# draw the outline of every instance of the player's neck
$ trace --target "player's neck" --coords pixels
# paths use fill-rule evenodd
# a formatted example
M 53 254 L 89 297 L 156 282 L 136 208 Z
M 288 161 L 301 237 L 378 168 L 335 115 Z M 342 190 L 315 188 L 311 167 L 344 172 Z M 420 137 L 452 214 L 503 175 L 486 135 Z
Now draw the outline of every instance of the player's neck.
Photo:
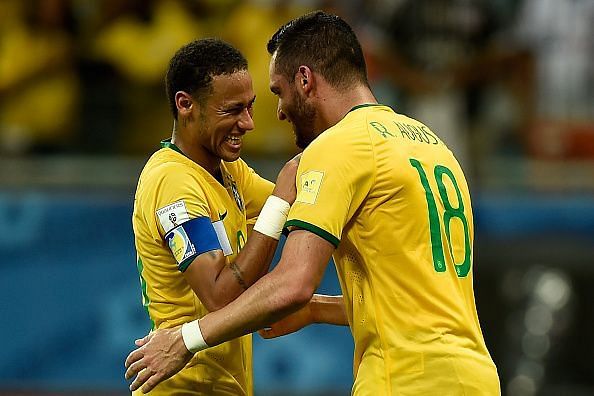
M 197 143 L 193 143 L 187 138 L 187 134 L 181 133 L 174 129 L 172 136 L 172 143 L 176 145 L 184 155 L 207 171 L 218 180 L 220 177 L 220 166 L 221 162 L 220 158 L 214 156 L 208 152 Z
M 352 109 L 356 106 L 364 104 L 374 104 L 378 103 L 373 94 L 367 86 L 361 85 L 343 92 L 335 90 L 332 90 L 327 93 L 327 97 L 319 107 L 320 121 L 319 130 L 323 131 L 333 126 L 343 119 L 348 113 Z

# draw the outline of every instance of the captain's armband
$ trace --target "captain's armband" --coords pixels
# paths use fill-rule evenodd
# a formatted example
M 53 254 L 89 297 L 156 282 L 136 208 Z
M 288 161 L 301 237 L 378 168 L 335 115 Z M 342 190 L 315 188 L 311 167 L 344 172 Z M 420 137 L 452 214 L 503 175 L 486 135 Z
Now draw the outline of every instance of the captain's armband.
M 165 236 L 165 240 L 169 247 L 178 265 L 179 270 L 184 272 L 197 255 L 213 250 L 222 249 L 220 242 L 214 227 L 209 217 L 204 216 L 192 219 L 185 222 L 170 230 Z

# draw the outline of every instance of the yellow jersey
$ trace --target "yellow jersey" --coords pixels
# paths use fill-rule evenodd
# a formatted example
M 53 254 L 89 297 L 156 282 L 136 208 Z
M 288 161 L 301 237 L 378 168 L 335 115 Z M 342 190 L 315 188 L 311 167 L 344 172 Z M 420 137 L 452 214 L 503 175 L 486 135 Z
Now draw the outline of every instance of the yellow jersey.
M 259 176 L 240 159 L 231 163 L 220 161 L 224 186 L 203 168 L 181 153 L 177 147 L 168 141 L 163 141 L 161 149 L 152 155 L 141 172 L 135 197 L 133 217 L 133 225 L 137 255 L 137 262 L 141 283 L 143 302 L 154 328 L 169 328 L 204 316 L 207 311 L 185 279 L 182 273 L 192 261 L 192 257 L 186 260 L 186 256 L 175 252 L 173 241 L 167 241 L 166 235 L 171 235 L 178 225 L 196 218 L 209 219 L 215 226 L 227 263 L 232 262 L 245 243 L 247 235 L 246 220 L 256 217 L 273 188 L 273 184 Z M 252 356 L 251 335 L 247 335 L 197 353 L 184 370 L 190 369 L 197 374 L 192 377 L 210 394 L 252 395 Z M 198 388 L 196 384 L 189 383 L 185 386 Z M 170 393 L 163 388 L 163 394 Z M 166 381 L 161 385 L 168 386 Z
M 494 395 L 500 393 L 497 371 L 484 342 L 475 307 L 472 272 L 473 258 L 473 219 L 469 190 L 462 170 L 450 150 L 427 126 L 381 105 L 361 105 L 354 108 L 338 123 L 321 134 L 304 150 L 297 174 L 297 199 L 290 211 L 286 225 L 310 230 L 335 245 L 334 259 L 341 286 L 348 319 L 355 342 L 353 395 Z

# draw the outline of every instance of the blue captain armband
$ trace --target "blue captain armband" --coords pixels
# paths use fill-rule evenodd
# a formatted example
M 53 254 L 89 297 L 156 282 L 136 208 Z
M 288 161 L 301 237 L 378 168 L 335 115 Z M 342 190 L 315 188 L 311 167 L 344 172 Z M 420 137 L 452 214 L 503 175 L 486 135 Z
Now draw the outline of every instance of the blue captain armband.
M 198 217 L 185 222 L 168 232 L 165 236 L 165 240 L 169 247 L 178 265 L 178 269 L 182 272 L 186 270 L 195 257 L 205 252 L 220 249 L 222 248 L 212 223 L 209 217 Z

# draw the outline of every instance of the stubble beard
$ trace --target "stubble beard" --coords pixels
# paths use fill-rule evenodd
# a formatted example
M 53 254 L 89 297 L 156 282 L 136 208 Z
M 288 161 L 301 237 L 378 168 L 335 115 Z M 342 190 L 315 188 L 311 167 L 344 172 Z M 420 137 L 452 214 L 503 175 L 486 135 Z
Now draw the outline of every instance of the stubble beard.
M 314 122 L 317 115 L 317 112 L 314 106 L 308 105 L 302 97 L 295 93 L 295 104 L 294 117 L 292 117 L 293 128 L 294 130 L 297 148 L 305 149 L 315 138 L 314 129 Z

